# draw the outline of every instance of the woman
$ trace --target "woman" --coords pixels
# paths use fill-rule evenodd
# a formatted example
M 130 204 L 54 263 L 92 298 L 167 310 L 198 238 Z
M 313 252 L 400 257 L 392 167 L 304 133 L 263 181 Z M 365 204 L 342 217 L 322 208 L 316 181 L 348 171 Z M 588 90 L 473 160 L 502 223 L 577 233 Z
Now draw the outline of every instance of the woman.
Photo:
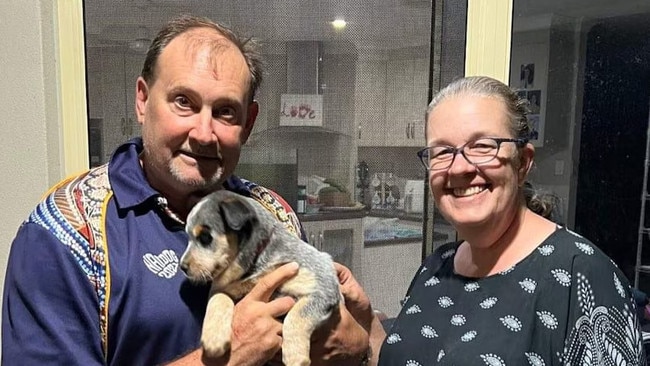
M 544 217 L 551 215 L 551 203 L 534 195 L 526 179 L 532 165 L 535 151 L 528 139 L 531 130 L 526 118 L 526 105 L 503 83 L 487 77 L 469 77 L 454 82 L 439 92 L 428 107 L 426 135 L 428 147 L 418 154 L 429 171 L 429 184 L 436 206 L 448 222 L 454 226 L 462 240 L 444 245 L 427 258 L 411 283 L 402 310 L 385 339 L 379 357 L 379 365 L 596 365 L 644 365 L 642 342 L 629 284 L 621 271 L 591 242 Z

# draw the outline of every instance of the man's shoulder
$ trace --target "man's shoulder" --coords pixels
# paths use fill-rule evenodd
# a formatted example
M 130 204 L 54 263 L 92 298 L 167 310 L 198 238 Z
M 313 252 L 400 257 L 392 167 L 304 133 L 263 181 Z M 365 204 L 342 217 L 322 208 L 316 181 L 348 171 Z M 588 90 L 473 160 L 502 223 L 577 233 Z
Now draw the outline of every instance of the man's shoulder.
M 100 208 L 105 198 L 111 194 L 107 165 L 102 165 L 64 179 L 55 185 L 46 193 L 41 201 L 29 216 L 28 221 L 37 223 L 47 228 L 60 227 L 76 231 L 85 224 L 88 219 Z
M 283 223 L 288 230 L 300 237 L 302 236 L 302 230 L 299 219 L 290 204 L 280 195 L 273 190 L 258 184 L 242 178 L 238 178 L 241 183 L 245 186 L 249 193 L 251 198 L 258 202 L 275 216 L 277 220 Z

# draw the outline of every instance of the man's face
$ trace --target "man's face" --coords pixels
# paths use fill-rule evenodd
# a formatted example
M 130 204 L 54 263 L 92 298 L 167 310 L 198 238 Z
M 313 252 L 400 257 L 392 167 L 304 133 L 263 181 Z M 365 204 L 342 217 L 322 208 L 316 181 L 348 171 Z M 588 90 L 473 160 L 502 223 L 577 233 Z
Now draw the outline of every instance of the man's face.
M 140 77 L 137 83 L 136 108 L 141 125 L 145 151 L 142 161 L 148 179 L 155 188 L 166 194 L 187 194 L 195 192 L 207 192 L 217 189 L 234 170 L 239 159 L 241 148 L 250 134 L 257 112 L 257 104 L 249 102 L 250 73 L 244 58 L 238 49 L 214 31 L 207 29 L 195 29 L 182 34 L 170 42 L 162 51 L 155 70 L 155 80 L 149 85 Z M 193 42 L 198 37 L 208 37 L 213 42 L 205 43 Z M 221 45 L 213 47 L 214 39 L 220 39 Z

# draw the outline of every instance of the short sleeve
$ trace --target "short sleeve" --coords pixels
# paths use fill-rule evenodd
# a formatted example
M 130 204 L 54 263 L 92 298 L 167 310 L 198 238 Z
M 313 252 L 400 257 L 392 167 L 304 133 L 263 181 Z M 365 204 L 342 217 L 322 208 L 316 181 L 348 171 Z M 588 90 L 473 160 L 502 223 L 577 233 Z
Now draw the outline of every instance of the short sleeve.
M 30 222 L 22 225 L 12 244 L 5 278 L 2 317 L 2 364 L 19 365 L 100 365 L 104 364 L 99 327 L 99 308 L 96 293 L 70 250 L 40 225 Z
M 587 365 L 602 360 L 600 364 L 623 365 L 645 365 L 644 348 L 630 285 L 623 273 L 601 252 L 592 243 L 576 241 L 576 245 L 580 253 L 574 257 L 572 264 L 569 309 L 563 364 L 572 365 Z

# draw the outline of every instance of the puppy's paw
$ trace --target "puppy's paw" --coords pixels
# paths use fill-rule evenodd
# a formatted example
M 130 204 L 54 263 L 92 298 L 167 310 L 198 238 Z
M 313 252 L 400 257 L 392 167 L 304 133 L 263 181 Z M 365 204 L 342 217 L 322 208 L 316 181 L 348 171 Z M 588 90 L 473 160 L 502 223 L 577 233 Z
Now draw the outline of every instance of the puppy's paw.
M 289 366 L 310 366 L 310 360 L 309 355 L 292 353 L 285 353 L 285 349 L 283 346 L 283 361 L 284 365 Z
M 201 338 L 201 341 L 203 352 L 205 355 L 211 358 L 217 358 L 223 356 L 230 348 L 230 334 L 224 335 L 223 333 L 217 332 L 211 334 L 204 331 Z

